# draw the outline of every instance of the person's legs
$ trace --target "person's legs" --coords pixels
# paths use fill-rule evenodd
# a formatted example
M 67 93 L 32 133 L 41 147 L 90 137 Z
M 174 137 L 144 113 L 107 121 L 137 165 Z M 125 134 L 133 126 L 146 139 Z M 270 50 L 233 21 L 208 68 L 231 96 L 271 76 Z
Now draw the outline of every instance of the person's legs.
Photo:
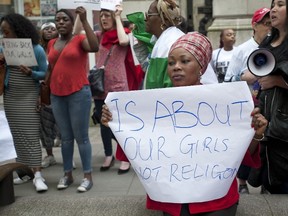
M 89 132 L 88 134 L 89 126 L 90 115 L 91 103 L 91 91 L 89 86 L 84 86 L 81 90 L 69 96 L 69 113 L 74 136 L 78 145 L 78 147 L 82 164 L 84 174 L 84 178 L 81 184 L 77 189 L 79 192 L 83 192 L 87 191 L 91 188 L 93 184 L 91 172 L 92 172 L 92 165 L 91 167 L 92 159 L 92 153 L 91 144 L 89 138 Z
M 40 109 L 40 137 L 42 145 L 45 149 L 47 154 L 43 159 L 41 163 L 41 168 L 46 168 L 52 165 L 55 165 L 56 163 L 53 153 L 54 140 L 56 136 L 56 134 L 54 128 L 55 124 L 55 119 L 52 110 L 53 109 L 49 106 L 42 106 Z
M 251 167 L 246 166 L 241 164 L 237 173 L 237 176 L 239 184 L 239 193 L 242 194 L 249 194 L 249 191 L 247 183 L 247 179 L 248 179 L 251 168 Z
M 195 214 L 191 214 L 189 210 L 189 205 L 187 204 L 182 204 L 181 213 L 180 211 L 180 216 L 235 216 L 237 211 L 238 203 L 236 203 L 230 207 L 225 209 L 212 212 L 203 213 Z M 163 212 L 163 216 L 172 216 L 169 213 Z
M 69 108 L 69 96 L 61 97 L 53 95 L 52 94 L 51 99 L 52 107 L 55 119 L 61 133 L 62 142 L 61 149 L 63 161 L 65 176 L 67 177 L 66 180 L 71 184 L 73 181 L 72 173 L 73 167 L 72 163 L 74 150 L 74 137 L 70 119 Z M 70 185 L 65 185 L 64 187 L 60 187 L 62 188 L 60 189 L 68 187 Z M 62 183 L 64 183 L 63 180 Z
M 208 213 L 198 214 L 200 216 L 235 216 L 237 211 L 238 203 L 235 204 L 228 208 L 221 210 L 213 212 Z
M 113 154 L 112 143 L 112 138 L 114 137 L 112 132 L 111 129 L 105 126 L 100 123 L 100 131 L 104 149 L 105 157 L 106 155 L 105 160 L 101 168 L 99 169 L 102 171 L 108 170 L 109 168 L 112 164 L 114 160 Z M 104 103 L 104 100 L 94 100 L 96 111 L 98 118 L 101 119 L 102 111 L 102 107 Z
M 84 86 L 81 90 L 75 93 L 69 97 L 69 113 L 74 136 L 78 145 L 80 155 L 82 163 L 84 173 L 91 173 L 92 169 L 91 167 L 92 155 L 91 145 L 88 132 L 89 128 L 89 124 L 91 104 L 91 91 L 89 86 Z

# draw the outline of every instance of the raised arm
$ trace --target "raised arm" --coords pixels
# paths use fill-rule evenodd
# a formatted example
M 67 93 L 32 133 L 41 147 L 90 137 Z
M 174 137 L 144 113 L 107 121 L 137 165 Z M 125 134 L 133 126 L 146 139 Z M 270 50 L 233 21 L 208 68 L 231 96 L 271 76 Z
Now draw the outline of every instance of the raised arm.
M 87 39 L 83 40 L 82 45 L 83 49 L 88 52 L 97 52 L 99 49 L 99 43 L 98 39 L 96 35 L 89 24 L 87 20 L 86 8 L 80 6 L 76 8 L 76 14 L 79 15 L 80 20 L 82 24 L 84 30 L 86 34 L 86 38 Z
M 122 46 L 127 46 L 129 43 L 129 37 L 127 33 L 126 35 L 126 33 L 123 26 L 121 18 L 121 14 L 123 10 L 122 6 L 121 5 L 117 5 L 116 7 L 115 16 L 117 32 L 118 37 L 119 41 L 119 44 Z

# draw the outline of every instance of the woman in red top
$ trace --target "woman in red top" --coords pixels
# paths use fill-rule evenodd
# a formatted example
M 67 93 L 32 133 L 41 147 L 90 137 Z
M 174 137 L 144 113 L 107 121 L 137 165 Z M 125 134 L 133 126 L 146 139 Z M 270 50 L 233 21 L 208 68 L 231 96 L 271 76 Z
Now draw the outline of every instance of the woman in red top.
M 82 182 L 77 189 L 80 192 L 84 192 L 90 189 L 93 185 L 91 173 L 92 172 L 91 161 L 92 156 L 91 145 L 88 134 L 91 104 L 92 98 L 87 73 L 88 52 L 94 52 L 98 51 L 98 41 L 86 18 L 86 10 L 82 7 L 78 7 L 75 14 L 78 14 L 86 35 L 72 35 L 74 20 L 72 15 L 68 10 L 62 9 L 57 12 L 55 16 L 55 22 L 57 30 L 60 36 L 59 38 L 50 40 L 48 46 L 48 59 L 51 70 L 51 101 L 53 113 L 61 134 L 62 142 L 61 146 L 64 168 L 64 177 L 61 178 L 57 186 L 58 189 L 66 189 L 73 181 L 72 173 L 73 164 L 74 139 L 76 140 L 81 158 L 84 175 Z
M 172 82 L 174 87 L 196 85 L 200 85 L 200 78 L 202 74 L 206 69 L 211 59 L 212 49 L 210 41 L 204 36 L 196 32 L 189 33 L 179 38 L 171 47 L 168 58 L 168 74 Z M 219 199 L 205 202 L 197 203 L 180 204 L 178 203 L 165 203 L 152 200 L 147 195 L 147 208 L 157 210 L 163 211 L 164 215 L 179 215 L 184 216 L 188 215 L 215 216 L 231 216 L 236 215 L 237 205 L 239 198 L 236 179 L 235 178 L 226 196 Z M 256 131 L 254 137 L 244 158 L 243 163 L 252 166 L 258 166 L 260 162 L 259 153 L 258 155 L 259 140 L 261 139 L 267 125 L 267 121 L 260 113 L 259 109 L 255 109 L 252 113 L 253 118 L 252 123 Z M 106 105 L 104 105 L 102 111 L 102 116 L 101 120 L 103 124 L 108 126 L 108 123 L 112 118 L 111 114 Z

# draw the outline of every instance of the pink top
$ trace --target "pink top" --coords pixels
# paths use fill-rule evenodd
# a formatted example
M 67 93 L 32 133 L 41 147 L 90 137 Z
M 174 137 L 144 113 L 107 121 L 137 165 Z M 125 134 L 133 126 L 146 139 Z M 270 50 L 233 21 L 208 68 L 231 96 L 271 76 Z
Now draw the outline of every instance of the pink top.
M 128 46 L 120 46 L 119 43 L 115 43 L 113 47 L 112 48 L 111 56 L 109 58 L 105 68 L 105 79 L 104 77 L 105 94 L 95 97 L 97 99 L 105 99 L 108 93 L 110 92 L 127 91 L 129 90 L 127 77 L 125 65 L 125 62 Z M 99 52 L 96 59 L 96 63 L 97 67 L 100 67 L 104 65 L 104 62 L 109 52 L 110 48 L 109 49 L 100 43 L 99 48 Z

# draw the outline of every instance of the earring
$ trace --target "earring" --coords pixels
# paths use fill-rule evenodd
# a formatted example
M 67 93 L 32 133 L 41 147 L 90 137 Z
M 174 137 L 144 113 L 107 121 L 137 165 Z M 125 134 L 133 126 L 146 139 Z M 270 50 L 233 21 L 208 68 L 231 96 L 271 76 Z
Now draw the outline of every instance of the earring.
M 199 82 L 201 80 L 202 72 L 200 70 L 199 74 L 199 78 L 198 76 Z
M 165 24 L 161 24 L 161 25 L 160 27 L 163 32 L 165 29 Z

